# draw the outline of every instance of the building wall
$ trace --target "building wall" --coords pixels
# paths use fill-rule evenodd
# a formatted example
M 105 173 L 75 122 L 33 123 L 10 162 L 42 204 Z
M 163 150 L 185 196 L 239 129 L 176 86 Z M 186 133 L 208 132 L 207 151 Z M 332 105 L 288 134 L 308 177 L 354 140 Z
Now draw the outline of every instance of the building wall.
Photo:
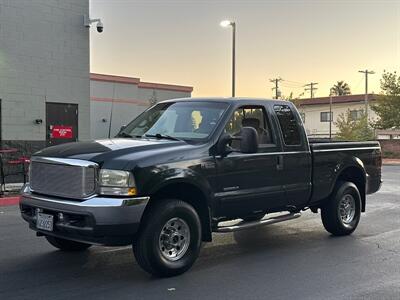
M 384 139 L 384 140 L 379 139 L 380 144 L 382 149 L 382 153 L 383 157 L 388 158 L 400 158 L 400 139 L 396 139 L 388 140 Z
M 89 30 L 83 26 L 83 14 L 89 14 L 89 5 L 88 0 L 0 0 L 0 88 L 1 110 L 1 132 L 3 144 L 25 147 L 24 151 L 30 152 L 29 148 L 33 147 L 32 151 L 45 146 L 46 134 L 46 127 L 45 102 L 51 102 L 74 103 L 79 105 L 79 129 L 78 136 L 80 140 L 90 139 L 89 53 Z M 34 119 L 42 119 L 43 123 L 39 125 L 34 124 Z
M 321 122 L 321 118 L 320 116 L 321 112 L 329 112 L 329 104 L 319 104 L 317 105 L 311 105 L 301 106 L 298 108 L 299 112 L 305 114 L 305 120 L 304 124 L 307 132 L 309 135 L 323 137 L 329 137 L 329 122 Z M 355 102 L 351 103 L 347 103 L 333 104 L 332 107 L 333 116 L 332 129 L 332 134 L 334 135 L 337 133 L 338 129 L 335 123 L 341 113 L 346 114 L 348 109 L 353 110 L 362 110 L 366 107 L 363 102 Z M 372 120 L 377 118 L 376 113 L 369 108 L 369 119 Z
M 169 99 L 177 98 L 190 97 L 192 89 L 191 87 L 187 87 L 163 84 L 143 83 L 138 78 L 134 78 L 94 74 L 90 82 L 91 108 L 91 135 L 92 139 L 100 139 L 115 136 L 119 131 L 122 125 L 126 125 L 146 109 L 151 106 L 151 103 Z M 97 80 L 100 76 L 101 80 Z

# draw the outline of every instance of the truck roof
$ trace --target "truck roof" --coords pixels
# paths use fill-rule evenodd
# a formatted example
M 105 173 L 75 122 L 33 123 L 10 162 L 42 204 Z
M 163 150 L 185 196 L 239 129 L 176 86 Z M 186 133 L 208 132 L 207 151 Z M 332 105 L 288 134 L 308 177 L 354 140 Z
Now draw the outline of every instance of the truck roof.
M 210 101 L 223 102 L 231 104 L 233 103 L 238 104 L 253 104 L 259 101 L 268 101 L 269 103 L 278 104 L 283 104 L 292 103 L 289 101 L 272 99 L 262 98 L 239 97 L 191 97 L 189 98 L 179 98 L 160 101 L 160 103 L 173 102 L 180 102 L 201 101 Z

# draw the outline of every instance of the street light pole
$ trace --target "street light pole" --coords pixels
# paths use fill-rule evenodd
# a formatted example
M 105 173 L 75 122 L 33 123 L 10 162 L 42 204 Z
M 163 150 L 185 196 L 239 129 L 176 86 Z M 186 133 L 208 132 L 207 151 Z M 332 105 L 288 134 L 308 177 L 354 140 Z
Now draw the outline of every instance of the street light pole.
M 235 75 L 236 55 L 236 23 L 232 21 L 226 20 L 224 21 L 223 21 L 219 24 L 223 27 L 226 27 L 231 26 L 232 28 L 232 97 L 235 97 Z

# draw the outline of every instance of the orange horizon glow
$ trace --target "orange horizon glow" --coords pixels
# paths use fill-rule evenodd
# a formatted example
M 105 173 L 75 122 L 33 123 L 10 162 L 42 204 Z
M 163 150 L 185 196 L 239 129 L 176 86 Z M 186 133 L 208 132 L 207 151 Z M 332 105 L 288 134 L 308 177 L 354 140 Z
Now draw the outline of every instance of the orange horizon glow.
M 364 76 L 357 71 L 369 68 L 377 73 L 369 76 L 369 93 L 380 93 L 380 80 L 383 70 L 400 72 L 400 1 L 299 1 L 180 1 L 174 0 L 154 1 L 115 1 L 91 0 L 90 5 L 91 17 L 100 17 L 104 24 L 104 32 L 100 34 L 91 30 L 91 72 L 137 77 L 145 81 L 194 86 L 193 96 L 230 96 L 231 86 L 231 34 L 219 25 L 221 21 L 226 19 L 235 21 L 237 27 L 236 96 L 271 98 L 273 94 L 271 78 L 280 77 L 284 79 L 281 85 L 282 95 L 287 96 L 292 92 L 295 98 L 304 91 L 303 85 L 312 81 L 318 83 L 316 97 L 328 96 L 330 87 L 339 80 L 343 80 L 349 84 L 353 94 L 364 94 Z M 302 97 L 310 97 L 307 93 Z

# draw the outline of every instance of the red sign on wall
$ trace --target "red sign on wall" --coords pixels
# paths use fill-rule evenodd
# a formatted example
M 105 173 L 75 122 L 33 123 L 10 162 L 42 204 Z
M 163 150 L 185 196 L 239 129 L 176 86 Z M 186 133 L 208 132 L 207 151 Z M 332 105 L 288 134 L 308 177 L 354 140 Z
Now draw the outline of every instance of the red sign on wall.
M 73 127 L 71 126 L 67 126 L 53 125 L 51 129 L 51 132 L 52 138 L 59 139 L 68 139 L 73 138 Z

